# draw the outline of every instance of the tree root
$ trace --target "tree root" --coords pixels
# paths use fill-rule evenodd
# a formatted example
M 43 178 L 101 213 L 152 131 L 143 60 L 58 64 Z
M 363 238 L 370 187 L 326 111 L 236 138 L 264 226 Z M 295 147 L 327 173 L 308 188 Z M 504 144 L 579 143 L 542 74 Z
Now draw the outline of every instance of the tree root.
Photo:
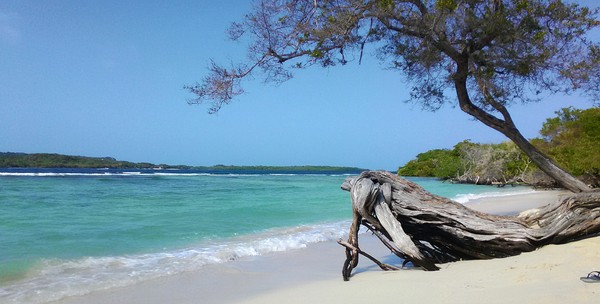
M 377 265 L 384 271 L 393 270 L 400 270 L 401 268 L 386 264 L 379 261 L 375 258 L 367 253 L 352 245 L 346 242 L 339 238 L 338 243 L 339 244 L 345 247 L 350 251 L 364 256 L 372 261 Z M 344 281 L 349 281 L 350 273 L 353 268 L 348 273 L 346 270 L 352 261 L 352 257 L 347 255 L 347 258 L 344 264 L 344 267 L 342 272 L 344 277 Z

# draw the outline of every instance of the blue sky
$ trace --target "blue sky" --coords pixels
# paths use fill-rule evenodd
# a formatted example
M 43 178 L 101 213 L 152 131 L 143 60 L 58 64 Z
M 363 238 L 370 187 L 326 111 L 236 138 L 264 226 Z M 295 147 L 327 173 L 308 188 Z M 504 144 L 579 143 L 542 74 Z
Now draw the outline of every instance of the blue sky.
M 258 78 L 246 83 L 246 93 L 215 115 L 208 115 L 206 106 L 189 106 L 186 101 L 191 97 L 182 87 L 202 79 L 211 58 L 222 63 L 244 59 L 245 44 L 228 41 L 226 31 L 232 21 L 240 20 L 249 9 L 249 1 L 161 1 L 1 0 L 0 8 L 0 152 L 53 153 L 92 156 L 109 156 L 128 161 L 174 164 L 203 165 L 227 164 L 238 165 L 331 165 L 394 170 L 419 153 L 434 148 L 449 148 L 464 139 L 485 143 L 500 143 L 505 137 L 475 121 L 458 109 L 447 106 L 435 113 L 424 111 L 417 105 L 402 102 L 408 99 L 407 86 L 398 72 L 386 71 L 374 57 L 365 57 L 361 66 L 356 63 L 330 69 L 313 68 L 298 72 L 292 80 L 280 85 L 265 84 Z M 510 107 L 517 125 L 527 138 L 536 137 L 543 122 L 557 110 L 570 105 L 585 109 L 593 105 L 579 96 L 552 96 L 542 103 Z M 597 0 L 581 1 L 598 7 Z

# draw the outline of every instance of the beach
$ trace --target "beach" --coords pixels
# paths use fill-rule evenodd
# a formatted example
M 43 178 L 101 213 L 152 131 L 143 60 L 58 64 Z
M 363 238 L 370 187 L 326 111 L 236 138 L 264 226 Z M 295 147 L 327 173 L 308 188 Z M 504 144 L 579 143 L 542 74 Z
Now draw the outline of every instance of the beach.
M 362 258 L 350 281 L 345 283 L 341 277 L 341 268 L 344 258 L 344 249 L 333 241 L 310 245 L 306 248 L 255 257 L 250 257 L 227 263 L 206 266 L 200 271 L 193 271 L 143 282 L 130 286 L 93 292 L 85 295 L 65 299 L 55 303 L 67 304 L 78 303 L 323 303 L 363 303 L 367 301 L 377 303 L 407 302 L 412 303 L 579 303 L 594 301 L 600 292 L 600 284 L 583 283 L 579 278 L 594 270 L 600 269 L 600 237 L 595 237 L 567 244 L 546 246 L 536 251 L 502 259 L 470 261 L 441 264 L 441 271 L 428 272 L 417 269 L 385 272 L 366 259 Z M 467 205 L 480 211 L 499 214 L 512 214 L 542 205 L 563 195 L 565 191 L 538 191 L 534 193 L 488 198 L 470 201 Z M 361 234 L 359 241 L 363 250 L 388 263 L 396 263 L 400 261 L 368 234 Z

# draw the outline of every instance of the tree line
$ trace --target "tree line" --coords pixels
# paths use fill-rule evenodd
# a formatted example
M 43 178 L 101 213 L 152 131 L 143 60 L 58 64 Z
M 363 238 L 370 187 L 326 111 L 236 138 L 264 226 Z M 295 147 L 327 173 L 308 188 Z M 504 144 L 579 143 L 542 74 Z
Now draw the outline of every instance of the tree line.
M 435 149 L 417 155 L 417 157 L 398 169 L 398 174 L 404 176 L 420 176 L 441 178 L 463 183 L 488 184 L 524 183 L 549 187 L 557 186 L 554 180 L 545 175 L 513 142 L 509 141 L 498 144 L 480 144 L 466 140 L 456 144 L 452 149 Z M 586 110 L 576 109 L 569 107 L 556 111 L 556 117 L 548 118 L 540 131 L 541 137 L 535 138 L 529 141 L 535 146 L 549 156 L 562 167 L 588 184 L 594 187 L 598 187 L 600 176 L 600 108 L 591 108 Z
M 115 169 L 128 168 L 152 168 L 157 166 L 150 163 L 137 163 L 126 161 L 121 161 L 111 157 L 93 157 L 66 155 L 51 153 L 35 153 L 31 154 L 23 153 L 4 152 L 0 154 L 0 168 L 111 168 Z
M 145 162 L 131 162 L 118 160 L 112 157 L 94 157 L 78 156 L 48 153 L 36 153 L 32 154 L 8 152 L 0 152 L 0 168 L 99 168 L 122 169 L 169 169 L 192 170 L 218 174 L 228 172 L 243 172 L 247 173 L 256 172 L 298 173 L 299 174 L 306 173 L 337 174 L 358 174 L 366 169 L 354 167 L 316 166 L 305 165 L 301 166 L 244 166 L 228 165 L 200 166 L 156 164 Z

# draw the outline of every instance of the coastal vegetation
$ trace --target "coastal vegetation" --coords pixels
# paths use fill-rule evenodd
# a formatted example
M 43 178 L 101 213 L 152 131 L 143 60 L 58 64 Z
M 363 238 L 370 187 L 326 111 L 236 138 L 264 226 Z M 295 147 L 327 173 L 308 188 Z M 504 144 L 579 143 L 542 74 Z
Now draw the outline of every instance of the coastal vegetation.
M 405 176 L 412 176 L 433 177 L 452 180 L 457 182 L 481 184 L 490 184 L 496 182 L 522 182 L 524 174 L 531 171 L 532 166 L 529 158 L 522 153 L 514 143 L 508 141 L 500 144 L 485 144 L 473 143 L 466 140 L 457 144 L 451 149 L 437 149 L 418 154 L 416 159 L 410 161 L 398 169 L 398 175 Z
M 245 172 L 283 172 L 287 173 L 302 172 L 313 172 L 318 173 L 322 172 L 346 174 L 358 174 L 366 169 L 351 167 L 321 166 L 236 166 L 230 165 L 198 166 L 155 164 L 144 162 L 138 163 L 126 161 L 120 161 L 110 157 L 95 157 L 75 156 L 58 154 L 40 153 L 31 154 L 6 152 L 0 154 L 0 168 L 100 168 L 123 169 L 169 169 L 192 170 L 200 171 L 210 173 L 215 173 L 228 171 Z
M 572 108 L 564 108 L 557 112 L 557 116 L 546 120 L 540 132 L 543 137 L 533 139 L 532 143 L 544 151 L 563 167 L 575 175 L 600 175 L 600 108 L 592 108 L 585 110 L 576 109 Z
M 416 159 L 410 161 L 399 168 L 397 173 L 402 176 L 420 176 L 441 178 L 463 183 L 487 184 L 498 183 L 525 183 L 543 186 L 556 186 L 553 180 L 541 172 L 533 162 L 513 143 L 509 141 L 498 144 L 485 144 L 473 143 L 466 140 L 457 144 L 451 149 L 435 149 L 417 155 Z M 532 144 L 551 157 L 561 166 L 573 174 L 583 179 L 592 186 L 597 187 L 600 179 L 600 108 L 592 108 L 584 110 L 569 107 L 556 111 L 556 117 L 548 118 L 540 131 L 541 137 L 532 139 Z
M 26 167 L 33 168 L 152 168 L 156 166 L 149 163 L 136 163 L 124 161 L 119 161 L 111 157 L 95 157 L 75 156 L 58 154 L 44 153 L 35 153 L 31 154 L 6 152 L 0 154 L 0 167 L 5 168 L 11 168 L 9 167 L 20 168 Z

